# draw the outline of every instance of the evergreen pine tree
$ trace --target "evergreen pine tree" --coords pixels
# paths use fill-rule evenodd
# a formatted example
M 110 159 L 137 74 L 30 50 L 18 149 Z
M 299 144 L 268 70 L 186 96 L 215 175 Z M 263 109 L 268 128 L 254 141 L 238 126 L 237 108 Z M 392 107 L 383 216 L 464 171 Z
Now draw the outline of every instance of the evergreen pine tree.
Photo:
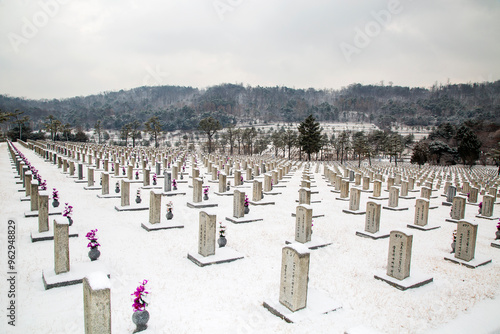
M 299 134 L 299 144 L 302 149 L 307 154 L 309 162 L 311 159 L 311 154 L 319 152 L 321 148 L 321 130 L 319 122 L 316 121 L 311 113 L 298 127 Z

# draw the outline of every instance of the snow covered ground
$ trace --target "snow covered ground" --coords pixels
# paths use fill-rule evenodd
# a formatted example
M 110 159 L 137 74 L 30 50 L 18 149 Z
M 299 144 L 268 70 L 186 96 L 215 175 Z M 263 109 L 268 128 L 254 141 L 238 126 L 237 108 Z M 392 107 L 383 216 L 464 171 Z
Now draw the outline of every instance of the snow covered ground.
M 274 200 L 276 205 L 251 207 L 250 217 L 263 218 L 263 221 L 236 225 L 224 220 L 232 215 L 232 197 L 214 195 L 218 184 L 211 184 L 210 199 L 220 205 L 206 211 L 217 214 L 217 220 L 227 226 L 228 246 L 245 255 L 243 260 L 200 268 L 187 258 L 187 252 L 197 252 L 199 210 L 188 208 L 185 203 L 192 200 L 192 190 L 186 183 L 177 185 L 186 195 L 162 199 L 164 220 L 166 202 L 170 200 L 174 203 L 174 220 L 184 224 L 186 228 L 148 232 L 140 227 L 149 217 L 148 211 L 118 212 L 113 208 L 120 203 L 120 199 L 101 199 L 96 196 L 100 191 L 83 190 L 84 184 L 78 184 L 28 149 L 16 144 L 47 181 L 49 190 L 55 187 L 59 190 L 62 206 L 68 201 L 74 208 L 74 226 L 81 236 L 69 240 L 71 264 L 89 262 L 86 233 L 97 227 L 101 253 L 100 260 L 111 273 L 112 328 L 114 333 L 132 333 L 135 327 L 132 321 L 132 293 L 143 279 L 148 280 L 150 322 L 146 333 L 468 333 L 500 333 L 500 294 L 500 249 L 489 246 L 495 235 L 497 221 L 476 220 L 477 207 L 467 205 L 465 218 L 479 223 L 476 254 L 492 258 L 492 263 L 475 269 L 469 269 L 442 259 L 451 251 L 452 232 L 457 226 L 444 220 L 449 216 L 450 207 L 441 206 L 442 197 L 430 201 L 439 207 L 429 213 L 429 224 L 441 224 L 441 229 L 426 232 L 414 230 L 411 270 L 431 275 L 435 281 L 420 288 L 401 291 L 373 277 L 376 272 L 386 270 L 389 239 L 373 240 L 355 236 L 356 230 L 363 230 L 365 217 L 341 213 L 348 207 L 348 202 L 338 201 L 318 172 L 314 176 L 319 194 L 312 195 L 314 213 L 326 216 L 314 219 L 314 235 L 331 242 L 331 246 L 311 251 L 309 287 L 319 290 L 342 305 L 340 310 L 295 324 L 286 323 L 262 307 L 263 301 L 278 297 L 282 248 L 286 239 L 293 238 L 295 221 L 291 214 L 296 209 L 301 171 L 295 172 L 284 188 L 275 188 L 284 194 L 265 198 Z M 23 212 L 30 210 L 29 202 L 20 202 L 20 185 L 16 184 L 6 144 L 0 143 L 0 304 L 3 310 L 0 323 L 0 333 L 84 333 L 83 290 L 81 284 L 44 291 L 42 280 L 42 270 L 54 267 L 53 241 L 31 243 L 30 233 L 37 231 L 37 218 L 24 218 Z M 7 222 L 10 217 L 16 221 L 17 309 L 16 327 L 7 326 L 6 309 L 7 303 Z M 381 229 L 387 231 L 404 228 L 413 221 L 415 200 L 400 200 L 400 205 L 410 207 L 409 211 L 397 212 L 382 210 Z M 361 208 L 365 208 L 369 193 L 362 193 Z M 149 203 L 149 191 L 142 190 L 143 203 Z M 131 200 L 141 184 L 131 184 Z M 110 187 L 112 192 L 116 180 L 111 178 Z M 252 190 L 250 184 L 246 194 L 251 195 Z M 498 205 L 493 212 L 500 216 Z

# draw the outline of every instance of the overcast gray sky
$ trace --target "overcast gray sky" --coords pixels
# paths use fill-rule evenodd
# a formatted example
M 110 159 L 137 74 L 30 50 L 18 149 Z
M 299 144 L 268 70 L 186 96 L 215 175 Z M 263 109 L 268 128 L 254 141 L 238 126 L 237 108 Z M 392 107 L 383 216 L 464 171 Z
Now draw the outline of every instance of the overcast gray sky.
M 356 1 L 322 0 L 105 0 L 0 0 L 0 94 L 31 98 L 66 98 L 149 85 L 181 85 L 201 88 L 222 83 L 242 83 L 247 85 L 329 88 L 338 89 L 353 83 L 375 84 L 392 82 L 396 85 L 429 87 L 435 84 L 494 81 L 500 79 L 500 1 L 436 0 L 432 1 L 390 0 L 362 0 Z

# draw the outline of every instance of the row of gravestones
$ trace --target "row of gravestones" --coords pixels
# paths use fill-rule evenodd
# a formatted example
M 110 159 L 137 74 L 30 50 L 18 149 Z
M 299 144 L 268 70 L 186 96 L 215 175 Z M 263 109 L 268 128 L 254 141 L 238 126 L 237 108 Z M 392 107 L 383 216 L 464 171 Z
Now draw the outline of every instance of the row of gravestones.
M 306 307 L 307 295 L 307 284 L 309 261 L 309 252 L 292 245 L 283 248 L 282 257 L 282 269 L 279 302 L 293 312 Z M 387 276 L 401 280 L 409 276 L 410 268 L 412 235 L 397 231 L 392 231 L 391 236 L 388 261 Z M 215 217 L 200 212 L 199 254 L 205 256 L 215 255 Z M 458 243 L 456 257 L 469 262 L 474 251 L 469 245 L 475 245 L 475 237 L 477 232 L 477 227 L 472 226 L 472 233 L 470 224 L 463 222 L 458 227 Z M 296 232 L 296 241 L 302 243 L 310 241 L 311 221 L 298 213 L 305 210 L 305 217 L 313 217 L 311 209 L 300 205 L 297 209 Z M 299 190 L 299 204 L 307 203 L 310 199 L 310 191 L 304 187 Z M 237 202 L 242 203 L 243 198 L 236 189 L 234 199 L 238 198 Z M 90 289 L 88 281 L 84 281 L 84 287 L 85 293 L 90 294 Z M 242 205 L 235 206 L 235 216 L 239 215 Z M 375 216 L 369 212 L 366 218 Z M 62 264 L 69 263 L 69 258 L 66 262 L 63 258 Z M 272 308 L 269 304 L 263 303 L 265 307 Z M 385 277 L 374 276 L 383 280 Z M 396 248 L 402 251 L 395 252 Z M 378 214 L 380 217 L 380 208 Z M 255 180 L 254 184 L 259 181 Z M 471 235 L 474 239 L 470 239 Z

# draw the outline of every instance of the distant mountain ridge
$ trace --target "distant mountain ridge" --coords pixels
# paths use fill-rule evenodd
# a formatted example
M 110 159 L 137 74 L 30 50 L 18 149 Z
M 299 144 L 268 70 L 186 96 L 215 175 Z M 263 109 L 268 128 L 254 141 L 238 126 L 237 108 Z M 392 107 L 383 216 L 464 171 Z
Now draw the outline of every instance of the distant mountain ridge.
M 117 129 L 134 120 L 144 122 L 152 116 L 158 116 L 166 131 L 196 129 L 200 120 L 210 114 L 221 121 L 224 126 L 230 123 L 248 124 L 257 122 L 300 122 L 310 114 L 314 115 L 318 121 L 340 122 L 345 121 L 373 122 L 382 128 L 387 128 L 394 122 L 415 126 L 437 125 L 446 122 L 457 124 L 468 119 L 477 119 L 500 124 L 500 81 L 495 82 L 441 85 L 434 85 L 431 89 L 393 86 L 353 84 L 340 90 L 326 89 L 297 89 L 285 87 L 254 87 L 235 84 L 222 84 L 204 89 L 176 86 L 147 86 L 74 98 L 43 100 L 32 100 L 0 94 L 0 110 L 10 112 L 16 109 L 25 111 L 35 126 L 52 114 L 64 124 L 68 123 L 73 126 L 79 125 L 86 129 L 92 128 L 98 119 L 105 129 Z

